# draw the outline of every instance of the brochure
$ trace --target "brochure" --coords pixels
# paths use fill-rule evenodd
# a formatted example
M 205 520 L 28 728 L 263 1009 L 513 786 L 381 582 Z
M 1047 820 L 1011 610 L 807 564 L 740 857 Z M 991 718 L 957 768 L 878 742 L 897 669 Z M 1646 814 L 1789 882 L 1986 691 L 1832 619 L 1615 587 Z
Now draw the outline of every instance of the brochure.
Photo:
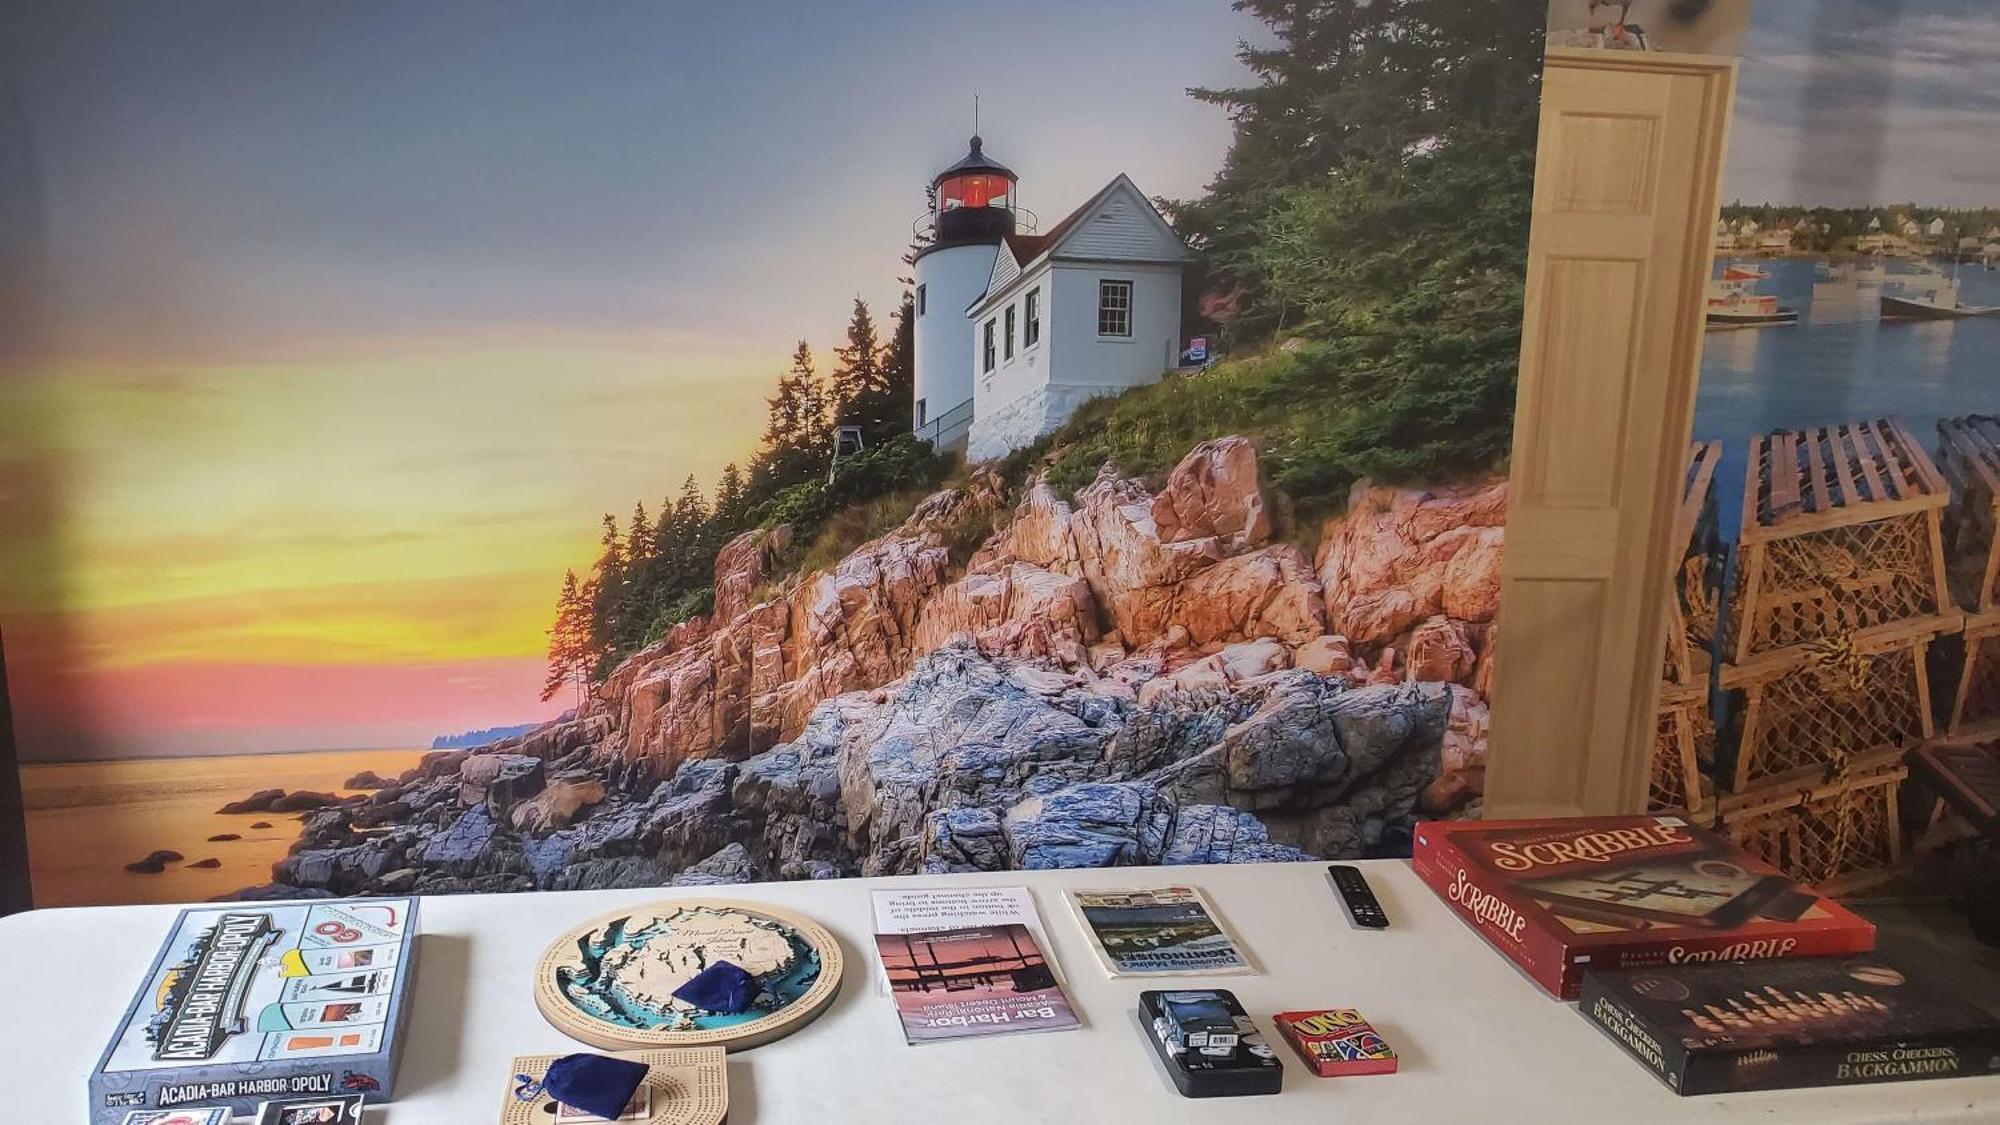
M 1135 890 L 1072 891 L 1067 894 L 1109 975 L 1136 975 L 1249 973 L 1257 971 L 1240 945 L 1226 931 L 1200 891 L 1187 885 Z
M 876 936 L 877 950 L 889 980 L 907 1042 L 913 1045 L 950 1039 L 1069 1029 L 1080 1025 L 1074 1010 L 1027 926 L 1012 923 L 907 933 L 881 933 Z

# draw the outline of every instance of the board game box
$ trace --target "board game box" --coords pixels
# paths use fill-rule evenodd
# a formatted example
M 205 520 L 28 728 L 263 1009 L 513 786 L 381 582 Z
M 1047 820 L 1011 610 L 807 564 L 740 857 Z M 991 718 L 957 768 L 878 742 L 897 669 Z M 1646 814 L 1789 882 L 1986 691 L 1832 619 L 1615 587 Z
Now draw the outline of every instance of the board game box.
M 1874 926 L 1835 903 L 1804 888 L 1716 835 L 1673 816 L 1634 815 L 1537 820 L 1428 822 L 1418 825 L 1413 852 L 1413 870 L 1467 923 L 1547 990 L 1564 999 L 1576 998 L 1585 969 L 1866 952 L 1874 947 Z
M 1873 957 L 1830 957 L 1717 963 L 1586 973 L 1579 1011 L 1682 1095 L 1992 1074 L 2000 1071 L 2000 1020 L 1936 984 L 1915 979 L 1896 964 Z
M 311 1095 L 366 1094 L 370 1102 L 388 1101 L 415 961 L 416 899 L 372 899 L 189 908 L 180 913 L 89 1080 L 92 1125 L 118 1125 L 133 1111 L 221 1105 L 249 1117 L 266 1101 Z

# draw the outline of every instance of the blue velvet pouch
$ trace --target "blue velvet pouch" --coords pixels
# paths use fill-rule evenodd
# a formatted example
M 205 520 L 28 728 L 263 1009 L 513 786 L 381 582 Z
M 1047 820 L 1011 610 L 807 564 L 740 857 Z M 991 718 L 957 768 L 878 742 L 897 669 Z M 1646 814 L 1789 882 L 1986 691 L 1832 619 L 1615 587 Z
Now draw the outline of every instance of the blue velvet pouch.
M 717 961 L 687 981 L 672 993 L 674 998 L 706 1011 L 734 1014 L 748 1010 L 759 990 L 756 979 L 742 968 L 728 961 Z
M 586 1053 L 578 1053 L 561 1057 L 550 1064 L 542 1080 L 542 1089 L 553 1099 L 563 1104 L 609 1120 L 616 1120 L 624 1111 L 646 1076 L 648 1068 L 644 1063 Z

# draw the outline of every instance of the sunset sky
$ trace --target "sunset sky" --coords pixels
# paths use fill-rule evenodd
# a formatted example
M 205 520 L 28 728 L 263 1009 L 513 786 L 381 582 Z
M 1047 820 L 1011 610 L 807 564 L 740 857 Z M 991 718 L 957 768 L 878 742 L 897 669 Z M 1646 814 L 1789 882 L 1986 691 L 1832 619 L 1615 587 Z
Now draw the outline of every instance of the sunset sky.
M 433 735 L 537 718 L 544 634 L 563 569 L 589 564 L 601 511 L 628 512 L 751 453 L 769 391 L 799 337 L 826 357 L 857 294 L 887 316 L 926 178 L 963 153 L 977 90 L 988 151 L 1023 175 L 1021 200 L 1049 223 L 1122 170 L 1150 194 L 1192 196 L 1217 168 L 1229 136 L 1223 113 L 1185 97 L 1184 86 L 1239 82 L 1234 42 L 1258 29 L 1221 0 L 1083 3 L 999 4 L 64 4 L 16 13 L 0 59 L 0 218 L 0 303 L 0 617 L 24 758 L 45 759 L 428 744 Z

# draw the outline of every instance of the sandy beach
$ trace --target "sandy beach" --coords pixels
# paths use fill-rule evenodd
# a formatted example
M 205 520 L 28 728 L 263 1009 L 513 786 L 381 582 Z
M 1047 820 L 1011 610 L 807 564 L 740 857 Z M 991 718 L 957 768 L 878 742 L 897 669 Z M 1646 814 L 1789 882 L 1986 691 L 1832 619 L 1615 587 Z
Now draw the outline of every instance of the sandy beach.
M 265 787 L 345 793 L 342 783 L 365 768 L 389 779 L 411 767 L 428 751 L 390 749 L 106 762 L 23 765 L 22 770 L 35 904 L 42 907 L 126 903 L 198 901 L 270 880 L 270 864 L 283 857 L 298 833 L 299 814 L 221 815 L 215 809 Z M 157 849 L 178 851 L 186 858 L 153 875 L 127 872 L 123 867 Z M 213 857 L 219 867 L 194 869 L 190 864 Z M 239 840 L 210 842 L 218 834 L 237 834 Z M 269 828 L 250 828 L 263 821 Z

